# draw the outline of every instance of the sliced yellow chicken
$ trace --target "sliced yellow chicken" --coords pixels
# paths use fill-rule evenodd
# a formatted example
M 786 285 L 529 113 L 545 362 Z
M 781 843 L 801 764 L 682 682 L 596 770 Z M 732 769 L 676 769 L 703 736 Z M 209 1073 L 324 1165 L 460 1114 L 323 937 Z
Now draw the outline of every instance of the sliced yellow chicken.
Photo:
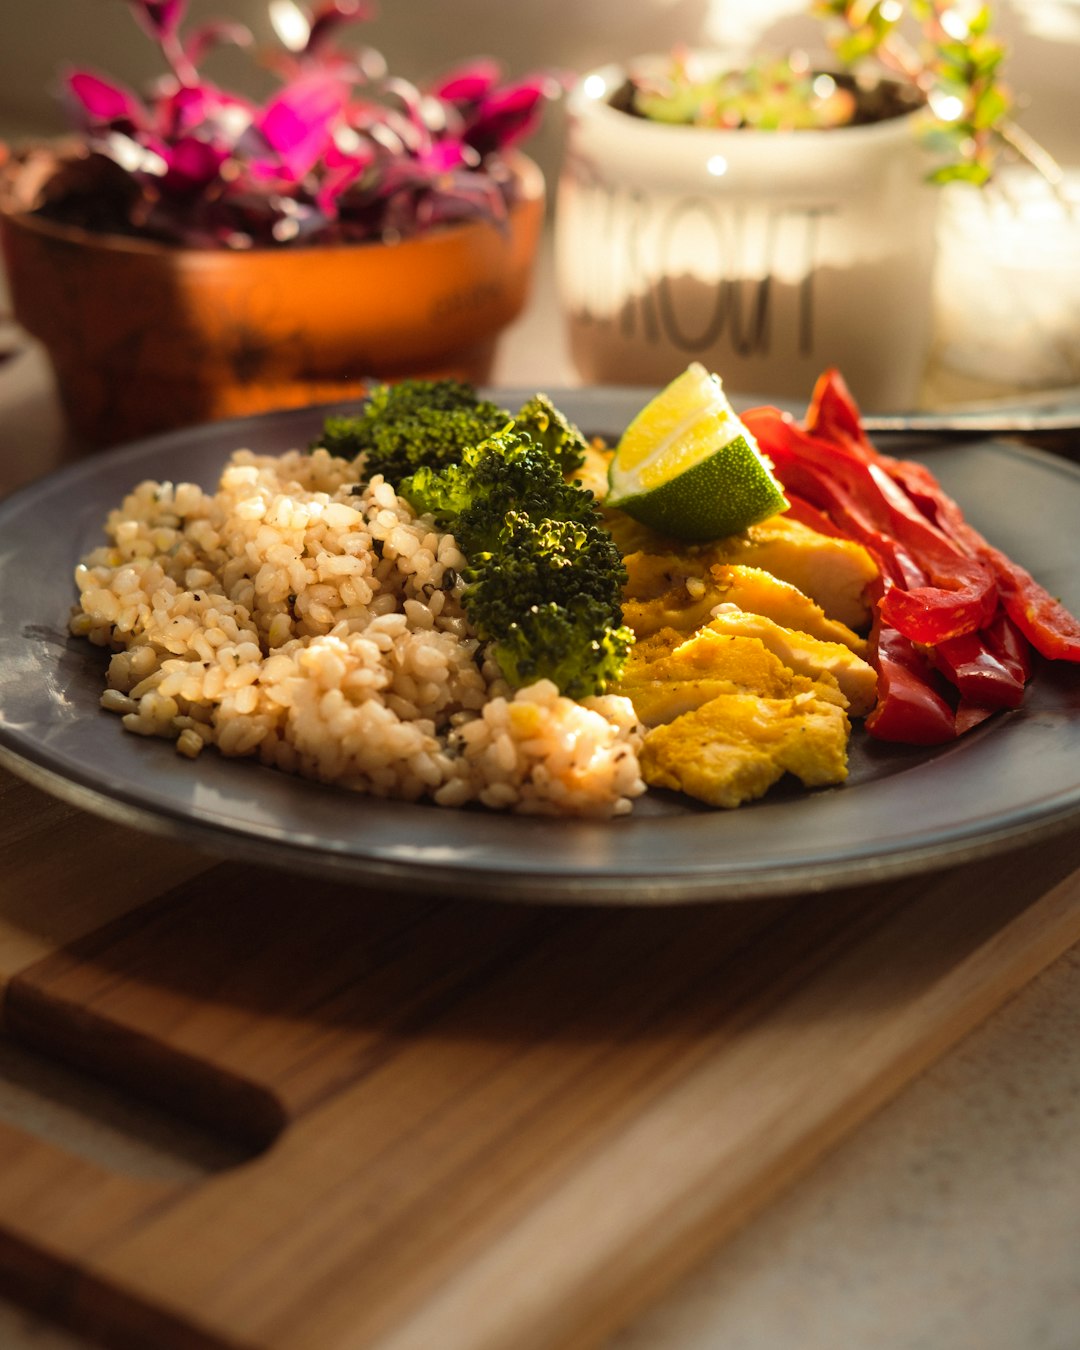
M 736 564 L 714 564 L 710 569 L 710 578 L 721 596 L 721 602 L 751 614 L 764 616 L 781 626 L 829 643 L 841 644 L 861 657 L 867 652 L 867 641 L 845 623 L 827 616 L 822 606 L 790 582 L 774 576 L 762 568 Z
M 845 781 L 851 713 L 862 716 L 873 707 L 877 675 L 865 660 L 866 642 L 855 630 L 869 625 L 868 585 L 877 575 L 872 558 L 861 546 L 825 536 L 780 515 L 725 540 L 695 545 L 664 538 L 611 510 L 607 522 L 622 551 L 627 572 L 622 615 L 637 637 L 617 691 L 630 699 L 646 730 L 640 762 L 646 783 L 680 791 L 715 806 L 729 808 L 759 797 L 788 772 L 809 787 Z
M 757 637 L 723 634 L 706 627 L 687 640 L 671 629 L 662 630 L 633 647 L 617 691 L 630 699 L 640 720 L 647 727 L 656 727 L 725 694 L 743 694 L 772 699 L 788 699 L 804 694 L 846 709 L 848 701 L 830 672 L 815 676 L 794 672 Z
M 789 583 L 818 604 L 828 617 L 856 630 L 867 627 L 871 616 L 866 587 L 877 577 L 877 569 L 868 551 L 856 542 L 826 536 L 780 514 L 739 534 L 705 544 L 688 546 L 656 534 L 610 510 L 606 520 L 624 556 L 639 553 L 678 558 L 685 576 L 708 577 L 714 565 L 732 564 L 759 569 Z M 631 589 L 629 593 L 647 599 L 663 593 L 661 589 L 651 595 Z
M 758 640 L 792 672 L 813 679 L 833 678 L 846 698 L 849 712 L 854 716 L 865 717 L 873 708 L 876 698 L 877 673 L 869 663 L 843 643 L 823 640 L 796 629 L 786 627 L 767 616 L 724 605 L 720 608 L 705 630 L 731 637 L 750 637 Z
M 640 758 L 643 777 L 649 785 L 679 791 L 716 807 L 731 808 L 760 797 L 787 772 L 811 788 L 843 782 L 846 777 L 848 726 L 844 709 L 806 693 L 776 700 L 749 694 L 729 694 L 714 699 L 647 734 Z
M 719 604 L 730 605 L 750 613 L 763 615 L 780 624 L 829 642 L 841 643 L 863 656 L 867 642 L 846 625 L 827 617 L 820 606 L 792 585 L 758 568 L 731 564 L 713 564 L 703 572 L 701 559 L 673 553 L 653 554 L 638 552 L 624 558 L 628 579 L 624 589 L 623 618 L 639 638 L 667 625 L 689 633 L 706 624 Z
M 687 635 L 705 624 L 711 616 L 712 609 L 724 599 L 718 588 L 709 577 L 702 560 L 694 554 L 638 552 L 624 556 L 623 561 L 627 576 L 623 589 L 622 618 L 639 640 L 668 626 Z
M 827 615 L 854 629 L 866 628 L 872 618 L 866 589 L 877 576 L 877 568 L 871 556 L 863 546 L 855 542 L 824 535 L 783 516 L 776 516 L 730 541 L 718 561 L 756 567 L 790 583 L 819 604 Z

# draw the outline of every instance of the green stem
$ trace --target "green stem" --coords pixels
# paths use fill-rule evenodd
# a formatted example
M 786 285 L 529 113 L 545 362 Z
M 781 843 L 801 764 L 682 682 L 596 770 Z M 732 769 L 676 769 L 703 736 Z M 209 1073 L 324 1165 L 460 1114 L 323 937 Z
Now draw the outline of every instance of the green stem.
M 1009 119 L 1003 119 L 995 128 L 1002 140 L 1036 170 L 1050 185 L 1060 199 L 1064 200 L 1063 193 L 1065 178 L 1064 171 L 1051 154 L 1023 129 Z

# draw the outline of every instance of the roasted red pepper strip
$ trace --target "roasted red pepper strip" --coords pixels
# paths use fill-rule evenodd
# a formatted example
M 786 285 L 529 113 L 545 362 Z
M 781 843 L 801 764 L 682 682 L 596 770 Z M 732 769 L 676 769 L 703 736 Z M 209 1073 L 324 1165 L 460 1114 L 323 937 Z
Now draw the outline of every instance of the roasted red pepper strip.
M 1026 572 L 977 533 L 926 467 L 880 454 L 865 435 L 855 401 L 837 371 L 827 371 L 816 385 L 804 428 L 773 408 L 753 410 L 743 417 L 776 467 L 793 503 L 792 515 L 814 527 L 856 539 L 871 551 L 880 571 L 869 650 L 878 672 L 878 703 L 865 725 L 878 738 L 928 745 L 945 743 L 975 726 L 1000 709 L 1018 707 L 1032 669 L 1029 642 L 1046 657 L 1080 662 L 1080 622 Z
M 993 715 L 999 709 L 962 700 L 955 715 L 956 736 L 960 737 Z
M 965 520 L 957 503 L 943 491 L 931 473 L 924 466 L 906 461 L 891 461 L 888 472 L 935 522 L 961 544 L 987 561 L 995 572 L 999 593 L 1009 615 L 1035 648 L 1048 659 L 1080 662 L 1080 621 L 1058 600 L 1052 596 L 1025 570 L 992 545 Z
M 810 440 L 787 415 L 774 408 L 759 408 L 743 413 L 743 420 L 773 464 L 785 487 L 828 516 L 847 537 L 857 540 L 871 551 L 883 576 L 893 583 L 903 586 L 925 585 L 926 574 L 899 542 L 891 536 L 863 501 L 847 491 L 835 475 L 801 453 Z
M 878 739 L 917 745 L 935 745 L 947 743 L 957 737 L 955 715 L 949 704 L 933 686 L 933 674 L 924 656 L 907 638 L 878 621 L 872 630 L 870 645 L 878 675 L 877 703 L 865 722 L 867 730 Z
M 827 514 L 810 503 L 788 487 L 784 490 L 789 502 L 789 508 L 784 514 L 786 518 L 792 519 L 826 536 L 844 538 L 848 537 L 840 527 L 833 522 Z
M 850 452 L 880 464 L 936 526 L 993 569 L 1002 601 L 1015 624 L 1041 654 L 1050 659 L 1080 662 L 1080 621 L 1025 570 L 987 542 L 964 518 L 958 504 L 946 494 L 926 466 L 881 455 L 866 437 L 854 399 L 838 371 L 829 369 L 820 377 L 815 387 L 807 416 L 807 429 L 836 439 Z
M 789 417 L 768 408 L 746 412 L 743 419 L 774 466 L 781 482 L 809 500 L 871 550 L 893 586 L 887 587 L 881 603 L 883 621 L 918 643 L 932 644 L 978 629 L 992 617 L 997 605 L 994 574 L 987 562 L 957 545 L 920 512 L 882 466 L 840 445 L 803 432 Z
M 982 632 L 963 635 L 940 644 L 931 651 L 931 661 L 959 691 L 965 701 L 989 710 L 1018 707 L 1023 700 L 1025 687 L 1031 668 L 1026 642 L 1003 610 L 999 610 L 993 621 Z
M 989 638 L 994 645 L 995 652 L 1005 665 L 1016 674 L 1026 683 L 1031 677 L 1033 670 L 1032 649 L 1026 637 L 1012 619 L 1003 605 L 987 630 Z
M 984 553 L 997 569 L 999 591 L 1006 609 L 1012 619 L 1040 654 L 1049 659 L 1080 663 L 1080 622 L 1060 601 L 1053 597 L 1024 569 L 987 544 Z
M 838 442 L 854 453 L 869 461 L 881 458 L 865 434 L 857 404 L 840 372 L 831 367 L 819 377 L 815 385 L 805 419 L 807 430 Z

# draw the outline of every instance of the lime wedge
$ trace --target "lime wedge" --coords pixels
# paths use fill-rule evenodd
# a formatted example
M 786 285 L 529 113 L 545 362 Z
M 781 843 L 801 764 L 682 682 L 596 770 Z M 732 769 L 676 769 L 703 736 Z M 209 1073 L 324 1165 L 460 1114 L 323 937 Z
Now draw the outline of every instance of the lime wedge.
M 787 508 L 788 502 L 770 464 L 729 403 L 719 378 L 696 361 L 651 400 L 627 427 L 618 444 L 609 471 L 609 492 L 605 502 L 661 533 L 680 539 L 701 540 L 728 537 Z

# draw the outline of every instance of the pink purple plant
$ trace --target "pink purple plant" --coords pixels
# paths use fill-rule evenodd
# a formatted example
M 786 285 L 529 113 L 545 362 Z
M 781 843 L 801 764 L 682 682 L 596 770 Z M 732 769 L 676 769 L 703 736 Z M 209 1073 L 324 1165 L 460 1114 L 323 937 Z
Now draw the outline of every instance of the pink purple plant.
M 341 43 L 346 29 L 373 16 L 363 0 L 329 0 L 308 11 L 290 0 L 276 0 L 270 9 L 287 9 L 290 41 L 266 59 L 280 83 L 263 103 L 221 89 L 199 72 L 205 55 L 223 43 L 249 45 L 252 36 L 241 25 L 219 22 L 182 30 L 187 0 L 127 0 L 133 15 L 161 52 L 168 73 L 139 93 L 90 71 L 73 71 L 64 78 L 67 103 L 105 194 L 114 197 L 119 229 L 188 246 L 242 248 L 407 237 L 440 224 L 480 217 L 501 223 L 513 198 L 514 178 L 504 153 L 535 130 L 546 100 L 559 92 L 560 81 L 545 73 L 507 84 L 497 63 L 483 58 L 452 72 L 425 91 L 388 73 L 379 52 Z M 64 204 L 54 200 L 49 210 L 56 215 Z

